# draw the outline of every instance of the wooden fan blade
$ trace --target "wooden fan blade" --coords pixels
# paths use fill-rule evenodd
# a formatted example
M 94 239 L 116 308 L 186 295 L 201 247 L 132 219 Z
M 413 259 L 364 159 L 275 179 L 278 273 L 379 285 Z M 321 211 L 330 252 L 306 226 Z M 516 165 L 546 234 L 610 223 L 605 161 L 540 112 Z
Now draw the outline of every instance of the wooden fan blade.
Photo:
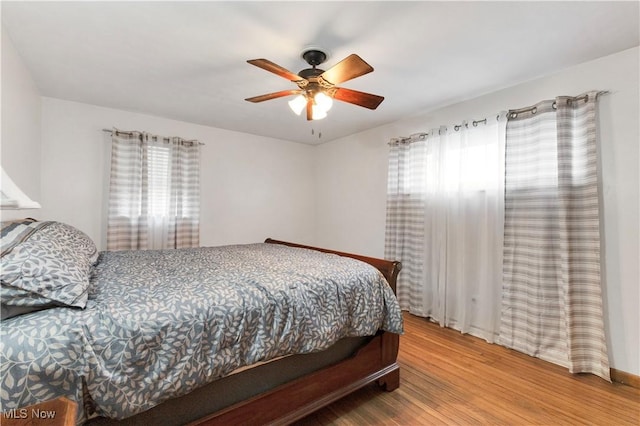
M 256 103 L 278 98 L 286 96 L 294 95 L 302 93 L 302 90 L 285 90 L 281 91 L 267 94 L 244 99 L 247 101 Z
M 306 117 L 308 121 L 309 121 L 313 120 L 313 100 L 310 96 L 307 100 L 306 111 Z
M 349 80 L 363 75 L 373 71 L 374 69 L 356 54 L 351 54 L 340 62 L 321 74 L 319 78 L 321 78 L 330 83 L 336 85 Z
M 349 89 L 341 88 L 336 88 L 334 95 L 333 94 L 334 99 L 364 107 L 372 110 L 376 109 L 380 103 L 384 100 L 384 97 L 376 95 Z
M 248 63 L 273 73 L 293 82 L 305 79 L 296 74 L 266 59 L 254 59 L 252 60 L 247 60 Z

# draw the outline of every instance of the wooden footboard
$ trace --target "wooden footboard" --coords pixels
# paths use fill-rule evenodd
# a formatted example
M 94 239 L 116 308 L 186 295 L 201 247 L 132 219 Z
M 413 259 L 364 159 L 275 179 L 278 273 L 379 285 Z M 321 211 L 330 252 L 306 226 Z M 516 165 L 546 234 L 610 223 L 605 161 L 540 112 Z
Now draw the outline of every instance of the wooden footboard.
M 392 261 L 349 253 L 342 252 L 310 246 L 276 240 L 270 238 L 266 238 L 265 243 L 278 244 L 294 247 L 303 248 L 329 253 L 335 254 L 360 260 L 375 267 L 383 274 L 395 293 L 396 291 L 396 287 L 397 277 L 403 265 L 398 261 Z
M 390 348 L 395 346 L 397 355 L 398 335 L 384 332 L 376 336 L 371 342 L 356 353 L 353 357 L 288 383 L 256 397 L 239 403 L 192 423 L 192 425 L 219 425 L 260 424 L 285 425 L 297 420 L 366 385 L 375 381 L 388 391 L 396 389 L 399 385 L 399 367 L 395 359 L 383 361 L 383 353 L 391 354 Z
M 399 367 L 397 361 L 399 338 L 397 334 L 380 331 L 372 340 L 351 357 L 310 374 L 292 381 L 245 401 L 233 405 L 196 421 L 192 425 L 268 424 L 288 424 L 307 415 L 324 406 L 372 382 L 376 382 L 386 390 L 391 391 L 399 387 Z M 395 292 L 397 276 L 401 268 L 401 264 L 397 262 L 323 249 L 280 241 L 267 238 L 266 243 L 280 244 L 332 253 L 357 259 L 372 265 L 381 271 Z

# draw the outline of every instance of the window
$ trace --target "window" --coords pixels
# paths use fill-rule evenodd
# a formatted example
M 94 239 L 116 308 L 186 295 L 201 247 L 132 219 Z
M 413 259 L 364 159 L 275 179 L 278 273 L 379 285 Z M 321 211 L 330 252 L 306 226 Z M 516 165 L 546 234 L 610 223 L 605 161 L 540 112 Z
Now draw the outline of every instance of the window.
M 107 248 L 111 250 L 130 249 L 147 249 L 193 247 L 199 245 L 199 143 L 178 138 L 164 138 L 138 132 L 121 132 L 115 131 L 112 138 L 112 149 L 107 241 Z
M 390 150 L 385 249 L 385 257 L 402 260 L 403 272 L 398 279 L 398 296 L 402 308 L 420 316 L 429 317 L 440 323 L 493 341 L 498 328 L 502 256 L 503 185 L 504 179 L 504 119 L 474 126 L 436 129 L 421 139 L 394 146 Z

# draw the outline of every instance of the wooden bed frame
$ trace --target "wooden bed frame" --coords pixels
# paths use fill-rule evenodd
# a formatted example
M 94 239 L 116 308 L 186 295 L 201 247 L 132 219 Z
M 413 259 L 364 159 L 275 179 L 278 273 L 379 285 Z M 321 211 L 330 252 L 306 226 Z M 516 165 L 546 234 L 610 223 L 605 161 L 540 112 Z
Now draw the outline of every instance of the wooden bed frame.
M 372 382 L 377 382 L 384 390 L 391 391 L 399 387 L 399 368 L 397 361 L 399 335 L 379 330 L 376 335 L 363 338 L 354 338 L 349 342 L 342 341 L 325 351 L 314 354 L 293 355 L 220 379 L 175 399 L 168 400 L 149 410 L 121 421 L 99 417 L 87 421 L 86 426 L 101 426 L 151 424 L 223 425 L 282 425 L 291 423 Z M 265 243 L 286 245 L 340 255 L 363 261 L 379 269 L 395 292 L 397 276 L 401 268 L 400 262 L 391 261 L 280 241 L 267 239 Z M 217 398 L 220 392 L 225 392 L 229 398 Z M 240 390 L 238 394 L 238 383 L 243 390 L 249 382 L 249 391 Z M 225 399 L 231 404 L 225 406 Z M 341 342 L 346 344 L 339 348 Z
M 291 423 L 372 382 L 376 382 L 387 391 L 391 391 L 399 387 L 399 367 L 397 363 L 397 357 L 399 345 L 399 335 L 379 330 L 377 335 L 351 357 L 339 362 L 284 384 L 273 389 L 204 417 L 190 424 L 195 425 L 269 424 L 278 425 Z M 264 243 L 279 244 L 310 249 L 357 259 L 370 264 L 380 270 L 395 292 L 397 276 L 401 268 L 401 262 L 391 261 L 280 241 L 267 238 Z

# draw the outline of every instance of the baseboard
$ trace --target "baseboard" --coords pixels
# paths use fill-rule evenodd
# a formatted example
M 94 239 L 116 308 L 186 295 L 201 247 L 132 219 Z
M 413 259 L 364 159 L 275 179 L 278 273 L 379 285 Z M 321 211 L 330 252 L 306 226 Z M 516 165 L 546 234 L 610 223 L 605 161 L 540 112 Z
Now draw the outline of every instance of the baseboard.
M 612 381 L 630 386 L 635 388 L 640 389 L 640 377 L 630 373 L 618 370 L 611 368 L 610 371 L 610 377 Z

